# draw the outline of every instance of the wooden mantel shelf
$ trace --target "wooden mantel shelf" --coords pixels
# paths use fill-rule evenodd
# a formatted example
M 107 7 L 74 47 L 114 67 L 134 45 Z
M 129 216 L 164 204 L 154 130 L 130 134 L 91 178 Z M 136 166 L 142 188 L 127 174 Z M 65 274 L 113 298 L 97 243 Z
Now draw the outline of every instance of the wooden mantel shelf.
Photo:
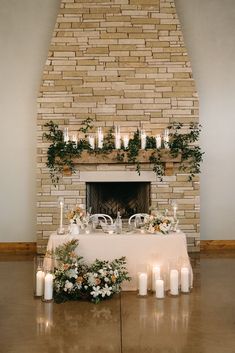
M 80 157 L 78 159 L 77 157 L 73 158 L 73 163 L 76 165 L 83 164 L 128 164 L 127 151 L 120 151 L 114 150 L 107 154 L 101 153 L 103 154 L 95 153 L 91 154 L 87 151 L 83 151 Z M 174 163 L 180 163 L 181 159 L 180 155 L 174 158 L 170 154 L 169 150 L 161 150 L 161 160 L 165 165 L 165 169 L 166 175 L 172 175 L 174 166 Z M 138 156 L 138 161 L 142 164 L 150 164 L 149 158 L 155 150 L 152 149 L 150 150 L 140 150 Z M 117 159 L 118 153 L 124 153 L 124 159 L 121 161 Z M 72 175 L 69 169 L 65 167 L 64 170 L 64 175 Z
M 74 164 L 124 164 L 128 163 L 128 159 L 127 154 L 128 152 L 124 151 L 120 151 L 114 150 L 113 151 L 107 154 L 98 154 L 100 153 L 95 154 L 91 154 L 87 151 L 83 151 L 80 158 L 74 158 L 73 160 Z M 164 163 L 168 162 L 175 163 L 179 163 L 181 159 L 180 155 L 179 157 L 173 158 L 167 150 L 162 150 L 161 153 L 161 159 Z M 138 158 L 139 162 L 142 163 L 149 163 L 149 158 L 152 154 L 155 151 L 151 149 L 152 150 L 143 150 L 139 151 Z M 118 153 L 124 153 L 124 158 L 122 162 L 117 159 Z

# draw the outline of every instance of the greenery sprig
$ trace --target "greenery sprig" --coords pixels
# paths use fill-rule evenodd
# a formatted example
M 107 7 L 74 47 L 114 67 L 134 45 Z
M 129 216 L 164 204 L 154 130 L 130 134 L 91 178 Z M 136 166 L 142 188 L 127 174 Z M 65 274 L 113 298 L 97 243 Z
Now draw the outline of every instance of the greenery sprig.
M 43 136 L 47 141 L 51 142 L 47 152 L 47 167 L 49 168 L 52 181 L 55 186 L 58 182 L 60 176 L 66 168 L 73 173 L 75 170 L 74 157 L 79 158 L 84 150 L 91 154 L 108 154 L 115 149 L 113 130 L 111 128 L 104 137 L 103 149 L 92 149 L 86 139 L 90 130 L 93 128 L 92 119 L 89 118 L 83 121 L 83 126 L 78 130 L 84 133 L 85 138 L 79 140 L 77 144 L 72 141 L 64 142 L 63 135 L 63 131 L 59 129 L 58 125 L 51 121 L 44 126 L 49 129 Z M 174 123 L 167 128 L 170 130 L 168 147 L 170 155 L 174 158 L 181 156 L 181 160 L 179 163 L 179 169 L 185 172 L 189 173 L 189 181 L 196 175 L 200 173 L 200 166 L 203 159 L 203 153 L 200 147 L 196 143 L 199 139 L 201 126 L 195 123 L 191 123 L 186 133 L 182 131 L 185 126 L 181 123 Z M 136 171 L 140 174 L 141 165 L 139 159 L 139 154 L 141 146 L 140 137 L 140 132 L 137 128 L 133 136 L 129 141 L 128 149 L 122 145 L 121 148 L 117 153 L 117 162 L 123 163 L 126 155 L 127 157 L 127 163 L 132 164 L 136 166 Z M 156 149 L 156 142 L 154 136 L 146 136 L 146 150 L 153 150 L 149 158 L 149 163 L 153 165 L 153 170 L 161 181 L 165 173 L 165 164 L 162 157 L 163 148 Z

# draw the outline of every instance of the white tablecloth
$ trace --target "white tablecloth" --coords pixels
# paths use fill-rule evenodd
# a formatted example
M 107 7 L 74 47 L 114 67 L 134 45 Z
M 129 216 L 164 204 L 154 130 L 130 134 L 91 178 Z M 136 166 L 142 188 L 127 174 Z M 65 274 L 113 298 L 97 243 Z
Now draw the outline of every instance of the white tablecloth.
M 177 266 L 179 270 L 181 266 L 187 265 L 190 269 L 191 275 L 191 285 L 193 280 L 192 271 L 187 251 L 186 237 L 184 233 L 179 233 L 173 233 L 166 235 L 146 234 L 132 233 L 134 234 L 107 235 L 103 233 L 81 234 L 74 236 L 67 234 L 63 235 L 51 234 L 47 246 L 47 250 L 54 250 L 57 246 L 67 242 L 75 238 L 79 240 L 79 245 L 77 249 L 77 253 L 84 258 L 85 262 L 92 263 L 95 259 L 108 260 L 113 260 L 125 256 L 127 260 L 127 270 L 132 278 L 131 282 L 124 282 L 122 288 L 124 290 L 137 290 L 137 276 L 138 272 L 147 271 L 149 275 L 149 288 L 151 288 L 151 273 L 153 264 L 161 266 L 161 273 L 165 280 L 166 289 L 169 289 L 169 269 Z M 50 264 L 50 259 L 45 258 L 44 264 L 47 268 Z

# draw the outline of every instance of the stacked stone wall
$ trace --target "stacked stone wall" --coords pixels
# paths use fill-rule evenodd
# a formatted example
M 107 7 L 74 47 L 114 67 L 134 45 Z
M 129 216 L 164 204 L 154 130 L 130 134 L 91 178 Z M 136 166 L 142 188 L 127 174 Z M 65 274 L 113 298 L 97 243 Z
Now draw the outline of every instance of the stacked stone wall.
M 154 135 L 160 132 L 171 122 L 183 122 L 186 130 L 190 122 L 198 122 L 198 99 L 189 59 L 185 46 L 179 21 L 173 0 L 62 0 L 43 73 L 42 81 L 38 98 L 37 205 L 37 218 L 38 228 L 37 233 L 38 251 L 43 253 L 49 234 L 58 227 L 58 211 L 57 204 L 58 196 L 64 196 L 67 209 L 78 203 L 85 203 L 85 183 L 80 181 L 79 173 L 70 177 L 63 177 L 56 189 L 52 184 L 46 164 L 48 143 L 43 140 L 44 124 L 51 120 L 57 122 L 61 128 L 69 127 L 71 134 L 78 131 L 82 121 L 88 117 L 92 118 L 96 127 L 101 126 L 106 131 L 115 124 L 120 125 L 122 133 L 132 133 L 138 128 L 144 128 L 148 134 Z M 193 182 L 187 182 L 187 175 L 177 172 L 171 177 L 164 177 L 163 183 L 155 181 L 152 185 L 152 203 L 160 208 L 167 208 L 172 199 L 177 199 L 179 206 L 180 227 L 187 233 L 190 250 L 197 250 L 199 245 L 199 181 L 197 177 Z M 80 166 L 79 170 L 105 170 L 111 168 L 115 170 L 130 170 L 131 166 L 90 166 Z

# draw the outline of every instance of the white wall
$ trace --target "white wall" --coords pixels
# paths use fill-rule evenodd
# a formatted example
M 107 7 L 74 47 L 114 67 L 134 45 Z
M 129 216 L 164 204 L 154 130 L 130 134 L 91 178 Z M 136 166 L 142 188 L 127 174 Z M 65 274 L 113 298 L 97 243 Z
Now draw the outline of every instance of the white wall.
M 1 128 L 0 151 L 1 170 L 0 177 L 0 242 L 9 241 L 35 241 L 35 170 L 36 148 L 36 99 L 43 67 L 60 0 L 0 0 L 0 104 Z M 193 71 L 200 97 L 200 115 L 203 131 L 201 140 L 202 148 L 206 151 L 201 179 L 201 233 L 202 239 L 235 239 L 235 176 L 235 160 L 234 156 L 235 146 L 235 120 L 234 113 L 235 91 L 234 87 L 235 71 L 234 59 L 235 55 L 235 0 L 176 0 L 177 9 L 182 25 L 186 43 L 192 61 Z
M 0 119 L 1 123 L 0 154 L 1 167 L 0 178 L 0 242 L 23 241 L 34 241 L 36 231 L 35 227 L 36 221 L 35 207 L 36 203 L 36 193 L 35 189 L 36 181 L 35 171 L 36 159 L 36 100 L 43 67 L 46 59 L 51 36 L 58 11 L 59 0 L 0 0 Z
M 201 144 L 205 153 L 201 182 L 201 239 L 235 239 L 235 112 L 235 0 L 176 0 L 176 6 L 181 23 L 186 44 L 191 59 L 194 77 L 196 82 L 200 100 L 200 118 L 203 129 L 201 140 Z

